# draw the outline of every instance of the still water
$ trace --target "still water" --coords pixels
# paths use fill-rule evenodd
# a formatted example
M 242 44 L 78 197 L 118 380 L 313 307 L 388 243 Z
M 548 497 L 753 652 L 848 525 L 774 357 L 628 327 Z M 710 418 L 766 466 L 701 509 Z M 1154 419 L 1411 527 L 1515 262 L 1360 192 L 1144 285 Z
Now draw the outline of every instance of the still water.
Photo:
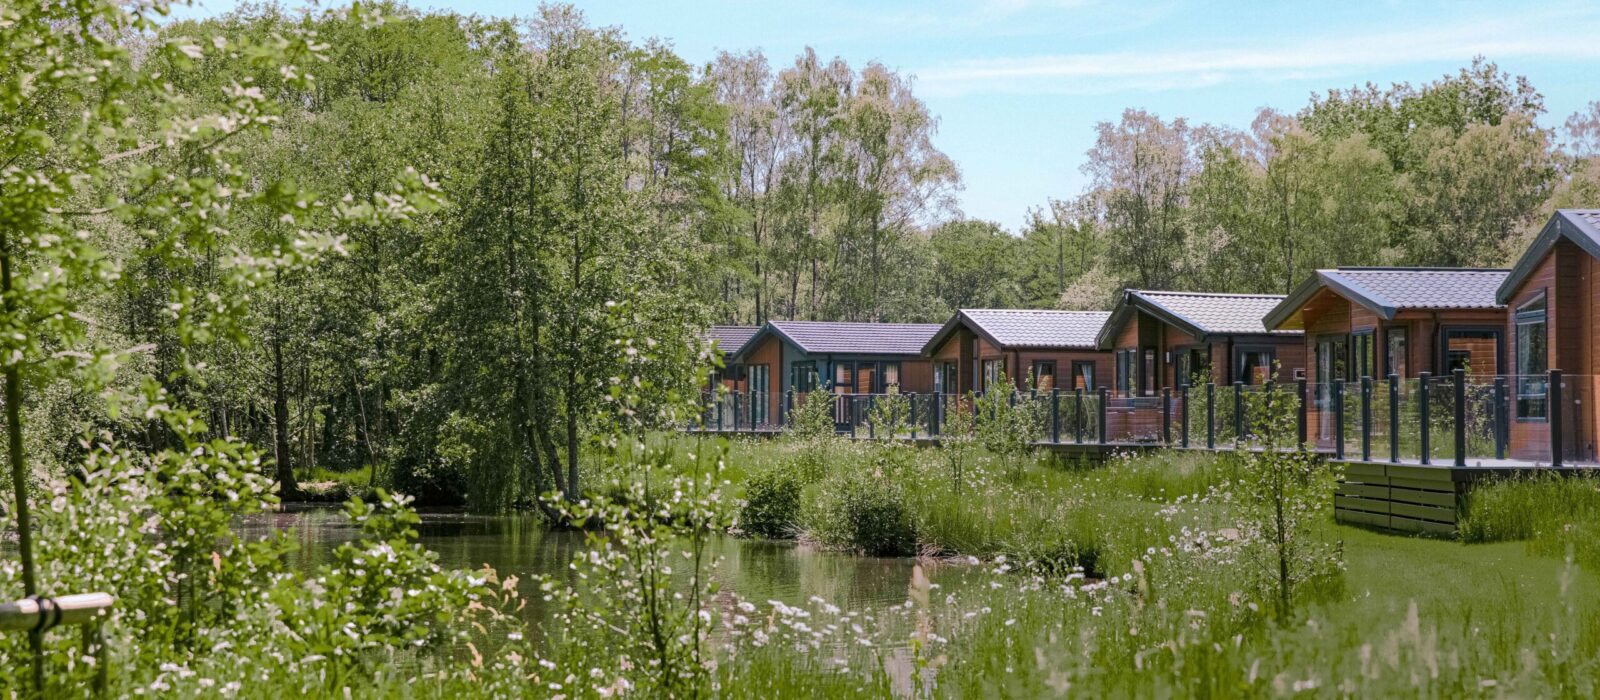
M 797 607 L 816 596 L 841 608 L 871 613 L 906 602 L 914 559 L 863 557 L 825 551 L 806 545 L 718 537 L 710 540 L 709 553 L 722 559 L 713 573 L 724 591 L 761 605 L 772 599 Z M 532 602 L 538 601 L 530 581 L 531 575 L 563 573 L 574 555 L 586 547 L 583 533 L 545 530 L 534 517 L 512 515 L 492 516 L 440 511 L 420 513 L 422 521 L 418 529 L 421 543 L 438 554 L 443 567 L 477 569 L 487 564 L 503 576 L 516 575 L 522 580 L 521 593 Z M 309 568 L 324 562 L 339 544 L 359 538 L 360 530 L 349 522 L 338 507 L 289 506 L 285 511 L 254 516 L 238 525 L 241 535 L 264 535 L 271 529 L 291 530 L 300 547 L 290 565 Z M 943 587 L 960 586 L 972 572 L 966 566 L 943 566 L 930 571 L 932 580 Z M 539 622 L 540 605 L 529 605 L 530 622 Z

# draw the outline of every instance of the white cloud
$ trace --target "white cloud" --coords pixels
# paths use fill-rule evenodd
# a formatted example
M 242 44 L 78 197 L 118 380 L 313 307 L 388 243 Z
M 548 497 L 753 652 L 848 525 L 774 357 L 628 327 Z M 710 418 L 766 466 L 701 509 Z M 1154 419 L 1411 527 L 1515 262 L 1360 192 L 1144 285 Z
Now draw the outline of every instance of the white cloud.
M 1600 34 L 1600 17 L 1549 16 L 1484 19 L 1408 30 L 1284 40 L 1272 44 L 1238 45 L 1213 48 L 1061 54 L 941 63 L 918 71 L 919 87 L 925 94 L 947 96 L 990 93 L 1101 93 L 1133 89 L 1151 91 L 1200 87 L 1238 80 L 1284 80 L 1313 75 L 1334 75 L 1362 69 L 1435 61 L 1464 62 L 1479 54 L 1495 59 L 1531 57 L 1568 60 L 1600 60 L 1600 42 L 1551 38 L 1556 36 L 1581 37 Z

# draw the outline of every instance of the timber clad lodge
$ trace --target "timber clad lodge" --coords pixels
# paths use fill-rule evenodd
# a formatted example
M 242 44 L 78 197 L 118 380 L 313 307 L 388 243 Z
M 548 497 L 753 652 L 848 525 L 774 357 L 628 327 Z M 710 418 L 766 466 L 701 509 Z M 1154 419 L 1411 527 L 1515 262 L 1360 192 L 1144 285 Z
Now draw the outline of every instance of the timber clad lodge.
M 1590 409 L 1600 381 L 1600 210 L 1559 209 L 1511 269 L 1383 268 L 1361 267 L 1318 270 L 1287 296 L 1127 289 L 1111 312 L 963 308 L 942 324 L 849 323 L 774 321 L 759 327 L 716 326 L 705 335 L 723 354 L 724 368 L 712 378 L 704 430 L 763 434 L 781 431 L 790 412 L 815 391 L 829 392 L 838 431 L 858 438 L 936 441 L 949 410 L 972 410 L 965 398 L 1010 383 L 1014 402 L 1033 402 L 1041 447 L 1094 460 L 1112 452 L 1158 447 L 1220 450 L 1251 449 L 1249 397 L 1269 384 L 1287 385 L 1298 400 L 1299 442 L 1344 467 L 1335 507 L 1340 520 L 1398 529 L 1453 532 L 1460 498 L 1473 480 L 1534 470 L 1596 467 L 1600 414 Z M 875 425 L 873 407 L 887 395 L 903 396 L 910 415 L 893 427 Z

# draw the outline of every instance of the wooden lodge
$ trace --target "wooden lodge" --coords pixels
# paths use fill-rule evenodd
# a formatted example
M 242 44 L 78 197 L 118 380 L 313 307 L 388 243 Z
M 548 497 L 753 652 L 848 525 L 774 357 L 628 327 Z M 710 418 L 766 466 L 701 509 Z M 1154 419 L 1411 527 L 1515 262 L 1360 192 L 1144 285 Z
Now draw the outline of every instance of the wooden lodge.
M 1126 290 L 1098 336 L 1097 346 L 1114 354 L 1112 393 L 1122 397 L 1151 397 L 1193 382 L 1197 376 L 1209 376 L 1208 381 L 1224 386 L 1236 382 L 1254 386 L 1273 378 L 1273 366 L 1279 367 L 1276 381 L 1294 381 L 1304 367 L 1305 346 L 1300 331 L 1267 329 L 1261 319 L 1284 298 L 1276 295 L 1194 293 L 1188 292 Z
M 715 325 L 706 330 L 701 336 L 703 341 L 715 344 L 716 350 L 720 353 L 723 365 L 720 369 L 713 371 L 708 378 L 707 391 L 714 391 L 720 385 L 730 392 L 747 392 L 746 378 L 743 366 L 733 360 L 738 353 L 760 328 L 759 326 Z
M 1495 294 L 1496 301 L 1505 307 L 1500 326 L 1509 341 L 1509 366 L 1501 374 L 1510 375 L 1513 419 L 1510 424 L 1511 457 L 1550 462 L 1555 445 L 1559 444 L 1563 463 L 1596 461 L 1596 437 L 1600 432 L 1600 414 L 1594 409 L 1600 365 L 1600 291 L 1600 209 L 1565 209 L 1557 211 L 1502 281 Z M 1547 379 L 1549 370 L 1562 371 L 1560 386 L 1552 387 Z M 1552 440 L 1552 428 L 1560 438 Z
M 771 321 L 760 328 L 731 359 L 742 366 L 746 377 L 745 392 L 755 402 L 747 420 L 754 425 L 778 425 L 788 407 L 786 397 L 792 392 L 797 398 L 820 389 L 842 396 L 882 394 L 892 386 L 902 393 L 927 393 L 933 390 L 931 361 L 921 353 L 930 338 L 942 327 L 937 324 L 907 324 L 803 321 Z
M 1270 329 L 1303 331 L 1306 354 L 1312 358 L 1306 377 L 1311 384 L 1326 384 L 1335 380 L 1355 381 L 1363 377 L 1381 379 L 1392 374 L 1402 379 L 1418 377 L 1423 371 L 1441 377 L 1460 367 L 1472 374 L 1493 377 L 1504 367 L 1504 307 L 1494 298 L 1508 271 L 1494 269 L 1406 268 L 1359 267 L 1319 270 L 1266 316 L 1265 325 Z
M 949 394 L 984 391 L 1004 374 L 1022 390 L 1048 391 L 1052 389 L 1094 391 L 1111 379 L 1111 353 L 1097 349 L 1097 335 L 1110 314 L 1104 312 L 996 309 L 963 309 L 954 314 L 925 345 L 922 353 L 932 360 L 933 391 Z

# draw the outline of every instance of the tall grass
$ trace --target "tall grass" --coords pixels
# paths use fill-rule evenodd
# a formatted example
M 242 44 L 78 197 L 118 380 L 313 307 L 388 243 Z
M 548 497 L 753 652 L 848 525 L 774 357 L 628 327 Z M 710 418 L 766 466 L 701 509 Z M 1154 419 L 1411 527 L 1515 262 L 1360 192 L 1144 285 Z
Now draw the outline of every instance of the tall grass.
M 1470 542 L 1526 540 L 1535 552 L 1558 557 L 1572 556 L 1579 564 L 1590 567 L 1600 566 L 1600 478 L 1590 474 L 1569 474 L 1541 472 L 1532 475 L 1501 480 L 1479 486 L 1469 496 L 1466 511 L 1458 526 L 1461 539 Z

